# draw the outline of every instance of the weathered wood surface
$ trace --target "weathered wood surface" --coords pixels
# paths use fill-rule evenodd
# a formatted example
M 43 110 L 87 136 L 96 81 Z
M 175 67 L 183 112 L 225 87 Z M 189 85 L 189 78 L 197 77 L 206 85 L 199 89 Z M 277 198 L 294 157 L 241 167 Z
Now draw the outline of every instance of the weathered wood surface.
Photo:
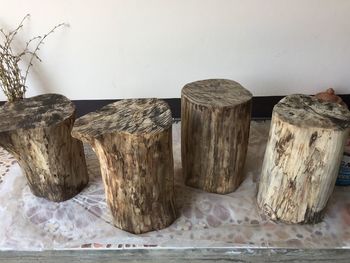
M 333 191 L 345 143 L 348 136 L 350 123 L 350 113 L 347 108 L 335 103 L 322 101 L 306 95 L 290 95 L 281 100 L 274 108 L 272 118 L 270 131 L 261 174 L 257 199 L 259 207 L 273 220 L 279 220 L 289 223 L 316 223 L 321 220 L 328 200 Z
M 86 115 L 78 119 L 72 132 L 73 136 L 91 144 L 99 159 L 106 193 L 106 198 L 114 218 L 114 224 L 119 228 L 134 233 L 142 233 L 167 227 L 175 220 L 174 197 L 174 170 L 172 146 L 172 122 L 171 111 L 165 102 L 155 99 L 129 99 L 110 104 L 95 112 Z
M 234 191 L 240 185 L 244 178 L 243 170 L 246 158 L 250 125 L 251 113 L 251 104 L 252 94 L 237 83 L 231 80 L 215 79 L 199 81 L 188 84 L 182 89 L 181 106 L 181 132 L 182 140 L 181 144 L 182 154 L 182 165 L 187 185 L 205 190 L 205 191 L 224 194 Z
M 54 94 L 45 94 L 20 101 L 6 104 L 0 108 L 0 146 L 14 155 L 22 169 L 27 179 L 29 187 L 34 195 L 58 202 L 66 200 L 74 196 L 82 190 L 88 182 L 88 176 L 82 142 L 71 137 L 71 132 L 75 118 L 75 108 L 72 102 L 62 95 Z
M 304 263 L 315 262 L 340 262 L 349 263 L 350 249 L 317 249 L 273 248 L 269 249 L 259 248 L 203 248 L 183 249 L 141 249 L 99 250 L 90 249 L 72 250 L 36 251 L 37 252 L 23 251 L 6 251 L 0 252 L 0 262 L 9 263 L 28 263 L 32 262 L 59 263 L 64 263 L 68 262 L 73 263 L 78 262 L 91 263 L 102 262 L 106 263 L 129 262 L 149 262 L 156 263 L 187 262 L 218 262 L 222 263 L 229 262 L 269 262 L 267 263 L 275 262 Z

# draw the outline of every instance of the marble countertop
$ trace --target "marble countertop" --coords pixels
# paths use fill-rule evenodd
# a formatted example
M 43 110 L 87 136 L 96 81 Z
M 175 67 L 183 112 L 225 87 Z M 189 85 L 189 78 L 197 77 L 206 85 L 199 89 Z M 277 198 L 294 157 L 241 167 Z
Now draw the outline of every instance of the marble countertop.
M 92 150 L 86 146 L 85 150 L 90 180 L 89 186 L 73 199 L 60 203 L 55 203 L 33 196 L 17 163 L 13 157 L 0 148 L 0 250 L 27 250 L 31 251 L 92 248 L 97 249 L 154 248 L 228 248 L 300 248 L 307 249 L 350 248 L 350 187 L 336 187 L 328 205 L 324 221 L 315 225 L 289 225 L 270 221 L 259 212 L 256 205 L 256 191 L 269 128 L 269 122 L 258 122 L 252 121 L 245 173 L 246 178 L 240 187 L 233 193 L 226 195 L 211 194 L 184 185 L 181 172 L 180 149 L 180 123 L 173 124 L 175 173 L 178 218 L 169 228 L 140 235 L 134 235 L 115 228 L 111 223 L 111 216 L 106 205 L 103 186 L 96 157 Z

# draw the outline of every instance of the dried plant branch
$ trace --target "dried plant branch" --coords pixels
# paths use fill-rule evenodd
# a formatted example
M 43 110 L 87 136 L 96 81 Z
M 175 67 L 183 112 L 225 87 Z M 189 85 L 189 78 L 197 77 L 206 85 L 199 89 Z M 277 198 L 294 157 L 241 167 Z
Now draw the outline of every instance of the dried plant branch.
M 9 49 L 11 49 L 11 44 L 14 38 L 22 27 L 23 27 L 23 24 L 26 19 L 30 17 L 30 15 L 28 14 L 26 15 L 25 15 L 19 24 L 16 29 L 10 32 L 9 33 L 9 37 L 7 38 L 8 42 L 7 40 L 6 44 Z
M 54 27 L 47 33 L 42 36 L 36 36 L 27 41 L 23 50 L 19 53 L 15 53 L 12 48 L 13 41 L 23 26 L 25 20 L 29 18 L 29 14 L 28 13 L 14 30 L 7 32 L 1 28 L 0 32 L 3 38 L 3 43 L 0 43 L 0 86 L 10 103 L 16 101 L 23 99 L 26 91 L 26 83 L 29 72 L 35 59 L 41 62 L 41 60 L 37 53 L 40 49 L 40 46 L 44 44 L 44 40 L 58 28 L 65 25 L 64 23 L 59 24 Z M 23 57 L 29 55 L 29 62 L 24 71 L 24 76 L 19 65 Z M 32 42 L 36 43 L 35 47 L 31 50 L 30 46 Z
M 26 82 L 28 74 L 34 58 L 38 59 L 40 62 L 42 61 L 38 55 L 37 54 L 38 50 L 39 52 L 40 47 L 44 42 L 44 40 L 58 28 L 65 25 L 64 23 L 60 23 L 52 28 L 51 30 L 42 37 L 38 36 L 37 39 L 40 39 L 35 48 L 34 51 L 30 52 L 28 49 L 27 53 L 31 55 L 28 66 L 27 67 L 24 78 L 24 82 Z M 34 38 L 29 41 L 27 47 L 26 45 L 26 49 L 27 49 L 29 45 L 35 38 Z

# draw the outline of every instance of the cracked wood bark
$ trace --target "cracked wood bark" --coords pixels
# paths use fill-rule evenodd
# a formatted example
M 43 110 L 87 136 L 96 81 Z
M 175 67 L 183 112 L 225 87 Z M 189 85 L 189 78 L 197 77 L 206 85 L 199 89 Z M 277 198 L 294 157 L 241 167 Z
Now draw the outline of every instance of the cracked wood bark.
M 290 95 L 281 100 L 274 108 L 272 118 L 270 132 L 264 159 L 257 198 L 258 205 L 271 219 L 291 223 L 316 223 L 321 221 L 328 200 L 334 187 L 346 139 L 349 131 L 350 117 L 350 112 L 344 107 L 332 102 L 323 102 L 313 97 L 302 95 Z
M 73 136 L 91 144 L 99 159 L 106 195 L 107 202 L 114 218 L 114 224 L 119 228 L 137 234 L 168 227 L 175 219 L 174 198 L 174 170 L 172 146 L 172 122 L 171 111 L 165 102 L 155 99 L 129 99 L 110 104 L 95 112 L 88 114 L 77 120 L 72 132 Z
M 251 104 L 252 94 L 235 81 L 220 79 L 207 80 L 199 81 L 188 84 L 182 89 L 181 108 L 182 163 L 183 171 L 187 185 L 205 190 L 205 191 L 224 194 L 234 191 L 240 185 L 244 178 L 243 168 L 245 163 L 249 134 L 251 114 Z
M 1 107 L 0 112 L 0 146 L 10 152 L 16 158 L 26 177 L 31 191 L 34 195 L 58 202 L 67 200 L 79 193 L 88 184 L 88 176 L 82 142 L 71 137 L 71 132 L 75 118 L 75 108 L 72 102 L 62 95 L 54 94 L 45 94 L 20 101 L 12 103 L 8 103 Z

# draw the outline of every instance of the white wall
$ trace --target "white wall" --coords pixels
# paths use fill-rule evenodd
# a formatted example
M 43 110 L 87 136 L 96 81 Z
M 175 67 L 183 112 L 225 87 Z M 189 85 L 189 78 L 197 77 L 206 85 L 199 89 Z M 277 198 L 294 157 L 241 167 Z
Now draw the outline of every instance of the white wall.
M 13 28 L 26 13 L 30 13 L 31 17 L 21 34 L 22 41 L 34 35 L 44 33 L 59 22 L 68 22 L 70 27 L 59 30 L 47 40 L 40 53 L 44 63 L 35 65 L 35 70 L 31 72 L 28 96 L 49 92 L 60 92 L 72 99 L 93 99 L 139 97 L 161 97 L 166 98 L 179 97 L 181 89 L 184 84 L 195 80 L 216 77 L 234 79 L 252 91 L 254 95 L 280 95 L 299 92 L 312 93 L 332 86 L 340 93 L 350 93 L 350 0 L 130 0 L 0 0 L 1 13 L 0 20 L 0 27 Z M 2 93 L 0 100 L 4 100 Z

